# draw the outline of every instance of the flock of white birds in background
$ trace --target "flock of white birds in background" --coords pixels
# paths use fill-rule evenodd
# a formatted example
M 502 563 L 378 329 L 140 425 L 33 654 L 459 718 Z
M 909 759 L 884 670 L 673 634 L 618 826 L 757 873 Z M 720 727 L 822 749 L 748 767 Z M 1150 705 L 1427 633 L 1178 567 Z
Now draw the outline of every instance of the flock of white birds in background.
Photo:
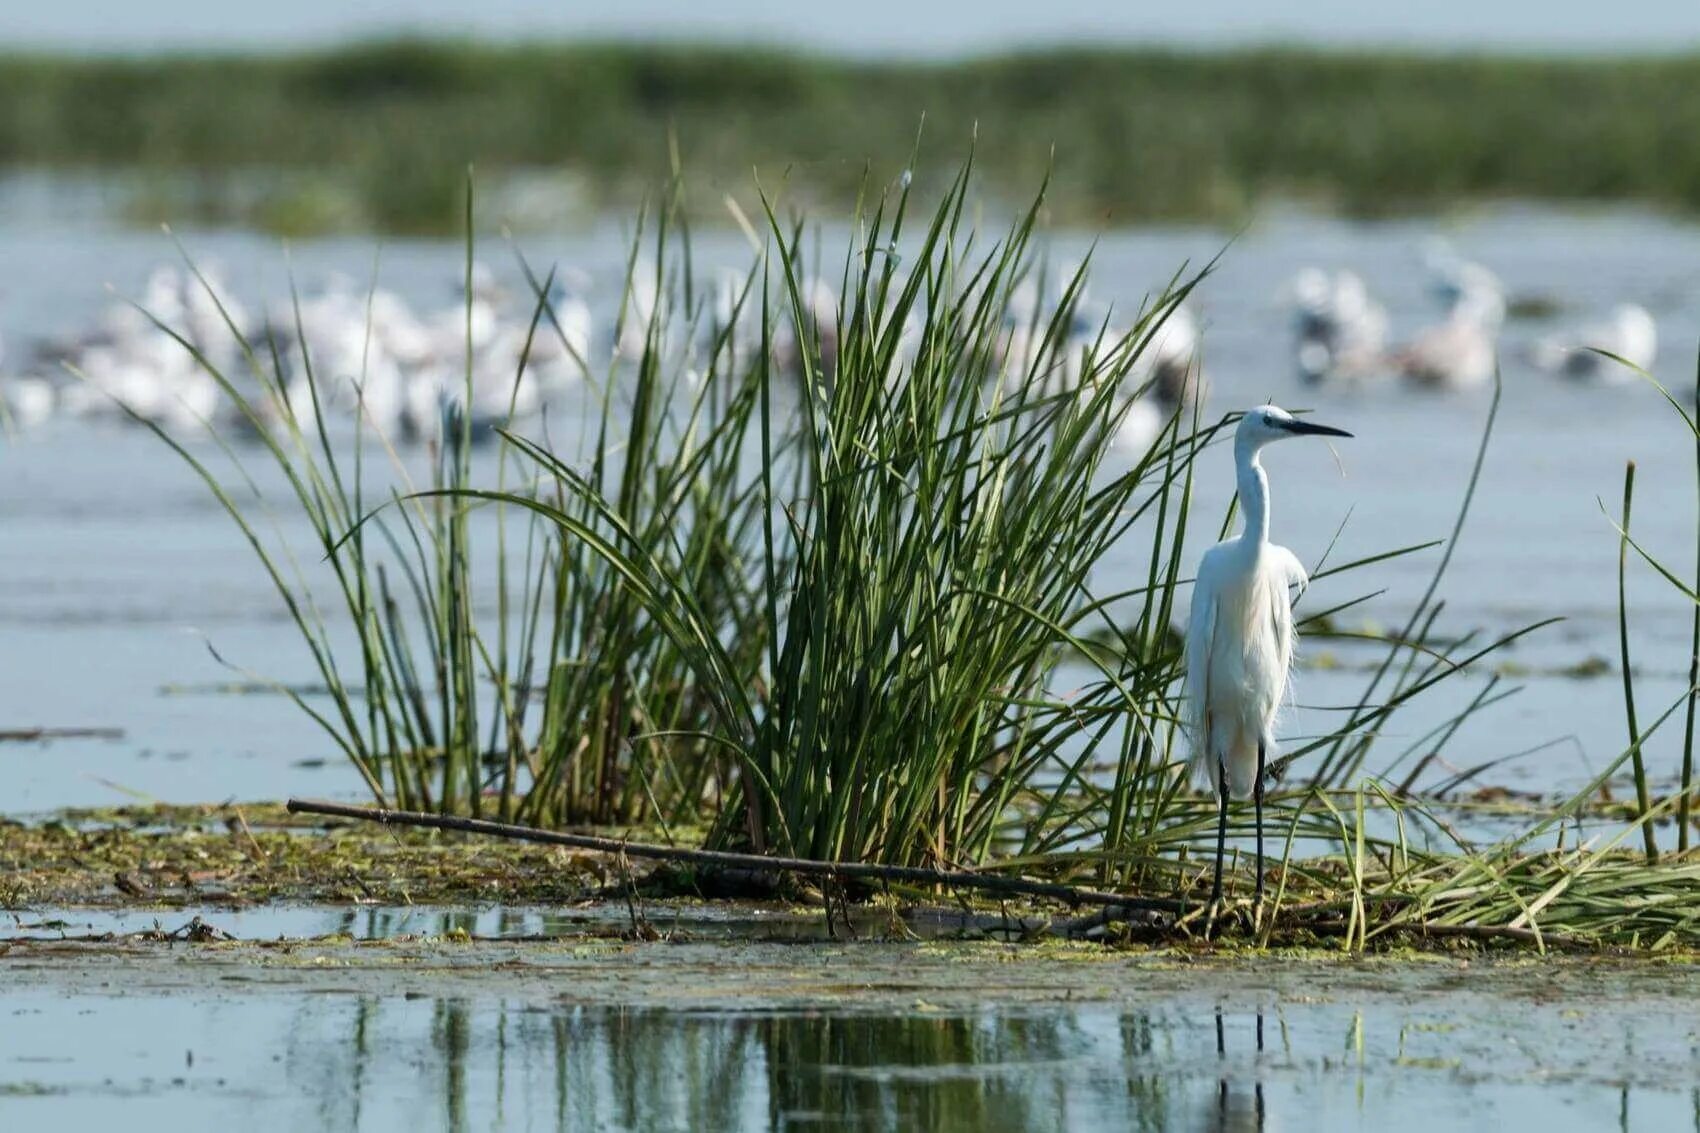
M 32 425 L 54 414 L 88 417 L 133 415 L 178 430 L 223 426 L 252 427 L 211 376 L 214 369 L 237 384 L 253 384 L 253 369 L 280 374 L 284 402 L 305 429 L 319 412 L 357 415 L 403 439 L 435 429 L 445 397 L 464 397 L 468 358 L 472 362 L 471 416 L 495 420 L 534 412 L 544 398 L 573 384 L 590 347 L 591 319 L 583 298 L 564 285 L 550 299 L 557 326 L 532 337 L 523 381 L 515 383 L 530 326 L 529 317 L 514 319 L 488 271 L 474 271 L 471 291 L 439 311 L 420 314 L 393 291 L 367 289 L 339 276 L 297 303 L 287 300 L 256 316 L 230 291 L 215 268 L 196 275 L 166 264 L 152 270 L 137 302 L 113 301 L 87 330 L 64 342 L 42 344 L 37 368 L 67 370 L 66 379 L 16 378 L 2 387 L 15 422 Z M 256 396 L 260 412 L 281 413 L 283 408 Z
M 1500 355 L 1498 338 L 1508 310 L 1503 284 L 1489 268 L 1461 257 L 1449 244 L 1436 240 L 1425 246 L 1423 260 L 1430 281 L 1429 292 L 1441 308 L 1440 318 L 1401 345 L 1389 347 L 1387 310 L 1372 297 L 1363 279 L 1349 270 L 1303 269 L 1293 281 L 1295 360 L 1299 375 L 1308 382 L 1354 382 L 1395 374 L 1417 386 L 1442 389 L 1463 389 L 1491 382 Z M 1641 370 L 1651 371 L 1657 352 L 1657 328 L 1653 316 L 1642 306 L 1625 303 L 1614 307 L 1604 318 L 1541 337 L 1529 348 L 1528 361 L 1540 370 L 1585 379 L 1631 380 L 1633 371 L 1603 356 L 1608 353 Z
M 536 303 L 500 288 L 487 268 L 475 267 L 469 289 L 422 313 L 393 292 L 335 277 L 311 293 L 256 313 L 245 308 L 215 269 L 198 276 L 172 265 L 153 270 L 135 304 L 115 300 L 80 335 L 37 348 L 37 377 L 0 378 L 0 425 L 29 427 L 55 416 L 128 418 L 120 408 L 174 430 L 249 426 L 208 372 L 208 365 L 238 381 L 253 371 L 233 327 L 262 354 L 258 364 L 271 374 L 276 351 L 285 407 L 256 396 L 263 413 L 291 413 L 307 428 L 317 411 L 363 421 L 401 442 L 436 434 L 446 403 L 466 400 L 468 363 L 472 373 L 469 414 L 476 427 L 528 417 L 616 358 L 641 359 L 657 324 L 669 335 L 673 326 L 652 274 L 634 273 L 617 327 L 597 333 L 584 276 L 571 272 L 553 287 L 547 317 L 526 347 Z M 1462 389 L 1492 381 L 1508 304 L 1496 274 L 1436 240 L 1422 257 L 1440 317 L 1402 344 L 1389 344 L 1389 316 L 1360 276 L 1348 270 L 1305 269 L 1289 285 L 1296 371 L 1305 382 L 1361 382 L 1392 375 L 1427 388 Z M 1038 365 L 1046 368 L 1048 389 L 1078 388 L 1093 348 L 1116 341 L 1110 310 L 1077 296 L 1060 346 L 1047 355 L 1042 342 L 1065 299 L 1047 300 L 1029 279 L 1008 298 L 1000 338 L 1003 371 L 1012 382 Z M 1122 440 L 1131 447 L 1148 446 L 1174 412 L 1204 397 L 1199 321 L 1183 303 L 1154 332 L 1123 387 L 1145 390 L 1123 414 Z M 1599 351 L 1650 370 L 1657 350 L 1657 328 L 1646 308 L 1624 303 L 1597 321 L 1536 340 L 1527 360 L 1542 370 L 1580 378 L 1627 379 L 1631 374 Z M 744 276 L 727 270 L 718 277 L 700 329 L 702 337 L 739 351 L 759 348 Z M 830 370 L 835 362 L 839 297 L 818 278 L 803 286 L 803 308 L 817 329 L 823 364 Z M 774 344 L 775 364 L 795 368 L 801 355 L 795 337 Z M 911 358 L 921 328 L 905 326 L 900 348 Z M 158 324 L 172 327 L 193 352 Z
M 136 301 L 113 300 L 85 330 L 63 341 L 38 344 L 33 376 L 0 380 L 0 405 L 10 426 L 31 426 L 55 416 L 147 420 L 173 431 L 251 430 L 256 423 L 225 394 L 214 371 L 243 389 L 260 415 L 290 415 L 308 430 L 318 414 L 363 422 L 401 443 L 437 435 L 446 405 L 464 401 L 476 435 L 489 432 L 484 426 L 528 418 L 616 360 L 636 363 L 651 346 L 670 352 L 681 332 L 652 273 L 636 271 L 622 298 L 623 316 L 597 330 L 586 278 L 574 272 L 552 288 L 546 314 L 531 333 L 537 306 L 530 293 L 510 294 L 482 267 L 437 310 L 420 313 L 396 293 L 334 277 L 313 291 L 255 314 L 233 293 L 216 267 L 194 272 L 166 264 L 153 269 Z M 1030 280 L 1011 296 L 999 333 L 1002 371 L 1012 386 L 1036 368 L 1049 388 L 1078 388 L 1092 351 L 1115 343 L 1121 332 L 1109 324 L 1110 309 L 1078 301 L 1056 345 L 1041 347 L 1066 297 L 1047 303 Z M 1198 325 L 1182 306 L 1156 331 L 1123 388 L 1150 388 L 1125 414 L 1124 442 L 1148 443 L 1178 405 L 1190 404 L 1198 392 Z M 728 270 L 717 275 L 705 310 L 693 324 L 700 353 L 681 353 L 688 378 L 704 369 L 711 346 L 747 360 L 760 347 L 759 304 L 749 301 L 747 277 Z M 836 365 L 839 298 L 830 284 L 813 278 L 802 286 L 801 304 L 828 372 Z M 795 373 L 802 361 L 797 335 L 782 325 L 771 346 L 776 367 Z M 900 365 L 912 364 L 922 333 L 914 316 L 899 337 Z M 255 366 L 282 390 L 282 397 L 259 396 Z

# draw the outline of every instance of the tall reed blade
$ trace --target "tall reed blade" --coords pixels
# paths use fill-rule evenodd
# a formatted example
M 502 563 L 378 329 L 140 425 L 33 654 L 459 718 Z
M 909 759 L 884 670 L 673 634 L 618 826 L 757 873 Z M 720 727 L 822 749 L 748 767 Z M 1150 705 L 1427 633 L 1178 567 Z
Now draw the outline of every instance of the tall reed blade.
M 1618 568 L 1618 581 L 1620 655 L 1626 716 L 1638 810 L 1647 860 L 1651 863 L 1658 860 L 1655 829 L 1650 818 L 1651 803 L 1645 763 L 1641 745 L 1642 739 L 1636 716 L 1629 641 L 1626 586 L 1626 568 L 1629 545 L 1633 492 L 1636 464 L 1631 460 L 1626 466 L 1624 483 Z
M 1700 602 L 1696 602 L 1691 611 L 1691 633 L 1688 678 L 1689 689 L 1685 721 L 1677 816 L 1677 848 L 1679 853 L 1686 852 L 1690 846 L 1694 781 L 1694 752 L 1696 737 L 1696 710 L 1700 695 Z M 1696 593 L 1700 593 L 1700 430 L 1695 431 L 1696 489 L 1696 551 L 1694 587 Z M 1700 422 L 1700 375 L 1697 375 L 1693 421 Z

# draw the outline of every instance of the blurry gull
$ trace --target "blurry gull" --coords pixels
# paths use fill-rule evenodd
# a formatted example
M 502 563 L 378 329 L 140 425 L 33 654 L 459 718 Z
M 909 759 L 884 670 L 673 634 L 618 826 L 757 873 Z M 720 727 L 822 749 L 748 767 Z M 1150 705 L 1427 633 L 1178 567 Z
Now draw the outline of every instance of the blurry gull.
M 1503 290 L 1496 275 L 1477 264 L 1453 264 L 1446 289 L 1438 292 L 1449 299 L 1449 310 L 1443 321 L 1420 332 L 1412 341 L 1392 356 L 1395 365 L 1409 381 L 1431 388 L 1460 389 L 1484 384 L 1492 380 L 1497 362 L 1497 341 L 1506 311 Z
M 654 270 L 640 267 L 633 270 L 627 285 L 623 306 L 619 316 L 614 338 L 614 356 L 631 362 L 641 360 L 648 350 L 653 325 L 658 332 L 665 327 L 666 305 L 664 297 L 659 294 Z
M 1503 296 L 1505 290 L 1497 275 L 1482 264 L 1465 259 L 1445 237 L 1432 237 L 1424 244 L 1421 254 L 1423 262 L 1430 276 L 1429 291 L 1446 309 L 1451 309 L 1468 294 L 1494 293 Z
M 1333 380 L 1360 380 L 1377 374 L 1384 366 L 1388 322 L 1386 310 L 1371 297 L 1362 278 L 1347 269 L 1330 274 L 1318 268 L 1306 268 L 1295 277 L 1291 288 L 1296 308 L 1294 323 L 1296 364 L 1300 377 L 1309 383 Z
M 1203 398 L 1204 382 L 1199 355 L 1202 337 L 1198 320 L 1190 306 L 1182 302 L 1172 308 L 1159 326 L 1155 328 L 1135 367 L 1134 376 L 1151 383 L 1153 395 L 1165 406 L 1171 408 L 1191 407 Z
M 31 429 L 46 422 L 54 411 L 56 395 L 53 385 L 44 379 L 33 377 L 19 377 L 0 382 L 0 425 L 21 430 Z
M 830 376 L 835 373 L 838 352 L 839 304 L 836 290 L 822 278 L 812 277 L 803 282 L 800 291 L 802 327 L 798 327 L 798 313 L 793 311 L 788 300 L 783 300 L 774 345 L 774 362 L 780 370 L 793 373 L 801 372 L 803 359 L 799 330 L 808 337 L 810 346 L 818 344 L 818 362 L 824 375 Z
M 1535 366 L 1546 371 L 1580 379 L 1595 379 L 1605 381 L 1624 381 L 1633 377 L 1633 371 L 1602 355 L 1602 351 L 1622 359 L 1635 369 L 1650 372 L 1656 358 L 1658 339 L 1656 321 L 1646 307 L 1627 303 L 1616 306 L 1606 318 L 1569 331 L 1545 336 L 1533 344 L 1530 357 Z

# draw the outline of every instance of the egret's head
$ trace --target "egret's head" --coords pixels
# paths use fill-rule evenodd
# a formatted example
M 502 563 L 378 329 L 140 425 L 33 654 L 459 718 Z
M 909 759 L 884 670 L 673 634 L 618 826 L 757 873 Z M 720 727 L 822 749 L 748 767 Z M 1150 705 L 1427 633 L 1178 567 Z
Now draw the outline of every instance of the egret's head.
M 1236 430 L 1236 447 L 1255 450 L 1275 441 L 1297 436 L 1314 435 L 1348 437 L 1353 435 L 1343 430 L 1302 420 L 1275 405 L 1263 405 L 1246 411 Z

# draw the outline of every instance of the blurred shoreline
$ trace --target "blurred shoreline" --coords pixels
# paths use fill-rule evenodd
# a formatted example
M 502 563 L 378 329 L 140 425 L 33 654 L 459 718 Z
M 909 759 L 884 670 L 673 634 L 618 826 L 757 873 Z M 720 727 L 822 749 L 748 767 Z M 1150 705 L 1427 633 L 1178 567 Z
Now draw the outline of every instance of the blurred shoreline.
M 1275 205 L 1353 217 L 1428 215 L 1492 201 L 1631 205 L 1680 214 L 1700 213 L 1700 55 L 1468 56 L 1276 48 L 1203 52 L 1147 49 L 1057 50 L 941 61 L 873 61 L 767 48 L 612 44 L 516 46 L 401 39 L 280 55 L 234 52 L 112 57 L 14 53 L 0 58 L 0 178 L 111 184 L 97 194 L 107 215 L 135 224 L 174 222 L 251 228 L 278 234 L 445 234 L 463 227 L 465 167 L 477 167 L 481 227 L 564 231 L 657 195 L 678 160 L 693 213 L 726 217 L 726 199 L 759 218 L 759 186 L 782 207 L 847 209 L 865 188 L 876 195 L 915 157 L 918 188 L 936 190 L 972 147 L 982 198 L 990 210 L 1022 208 L 1047 178 L 1049 220 L 1101 229 L 1165 220 L 1238 226 Z

